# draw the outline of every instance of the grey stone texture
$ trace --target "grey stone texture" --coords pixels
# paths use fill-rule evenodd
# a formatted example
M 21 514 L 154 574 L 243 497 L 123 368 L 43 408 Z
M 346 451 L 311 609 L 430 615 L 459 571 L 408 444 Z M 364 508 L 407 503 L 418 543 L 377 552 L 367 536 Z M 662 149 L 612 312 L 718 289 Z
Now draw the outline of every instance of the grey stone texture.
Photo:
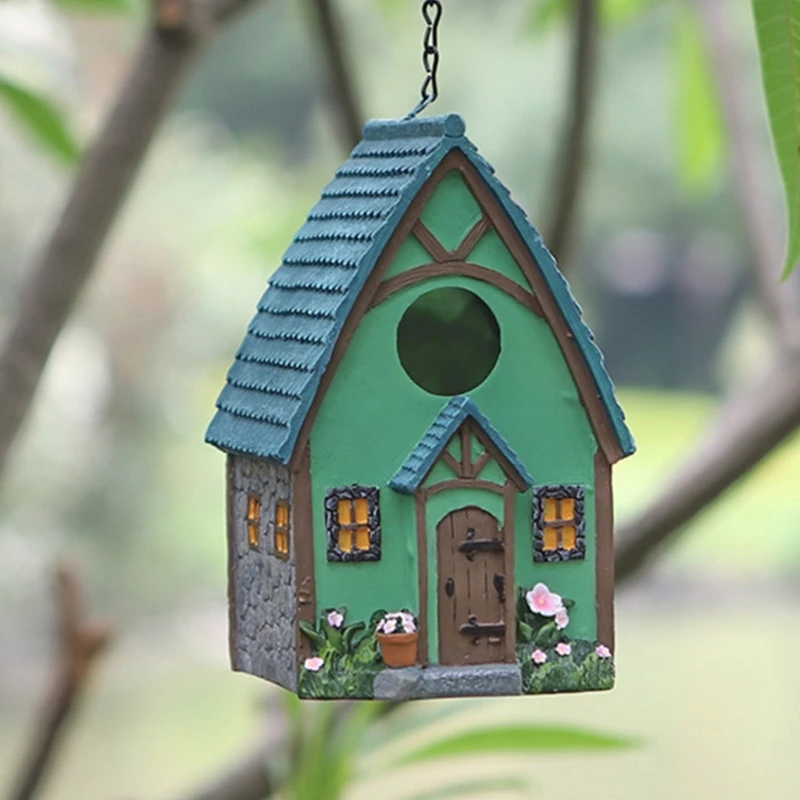
M 486 664 L 484 665 L 414 667 L 384 670 L 375 677 L 373 686 L 375 699 L 388 700 L 406 700 L 445 697 L 496 696 L 522 695 L 522 680 L 520 667 L 516 664 Z
M 235 643 L 235 668 L 276 683 L 296 692 L 297 675 L 296 652 L 296 579 L 294 526 L 292 518 L 289 560 L 284 560 L 275 553 L 274 529 L 276 501 L 292 502 L 291 479 L 288 467 L 269 461 L 233 455 L 233 530 L 227 533 L 235 538 L 235 560 L 233 574 L 236 624 Z M 250 547 L 247 527 L 248 495 L 257 495 L 261 501 L 260 536 L 259 549 Z

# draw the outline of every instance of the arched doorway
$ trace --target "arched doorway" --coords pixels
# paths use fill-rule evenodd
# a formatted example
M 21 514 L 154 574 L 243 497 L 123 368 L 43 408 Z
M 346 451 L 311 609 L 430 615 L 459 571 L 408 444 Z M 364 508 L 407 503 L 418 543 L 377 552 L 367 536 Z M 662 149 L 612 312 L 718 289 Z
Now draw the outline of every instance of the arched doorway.
M 478 506 L 468 506 L 448 513 L 437 525 L 439 662 L 445 665 L 495 663 L 504 661 L 506 645 L 506 591 L 513 591 L 506 574 L 505 534 L 496 517 Z

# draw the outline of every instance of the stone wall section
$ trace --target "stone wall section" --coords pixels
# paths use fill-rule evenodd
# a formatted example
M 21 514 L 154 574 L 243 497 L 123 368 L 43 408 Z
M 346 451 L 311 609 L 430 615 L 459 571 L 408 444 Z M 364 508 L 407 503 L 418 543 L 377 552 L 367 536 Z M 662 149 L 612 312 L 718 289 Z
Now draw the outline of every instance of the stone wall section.
M 291 481 L 289 468 L 278 463 L 241 456 L 233 456 L 233 530 L 227 534 L 234 537 L 233 594 L 235 601 L 236 630 L 233 643 L 236 669 L 274 682 L 296 692 L 297 675 L 295 619 L 296 615 L 296 588 L 294 510 L 292 505 L 289 559 L 285 560 L 276 554 L 274 529 L 277 501 L 292 502 Z M 251 547 L 248 537 L 248 499 L 252 494 L 261 500 L 260 539 L 258 550 Z

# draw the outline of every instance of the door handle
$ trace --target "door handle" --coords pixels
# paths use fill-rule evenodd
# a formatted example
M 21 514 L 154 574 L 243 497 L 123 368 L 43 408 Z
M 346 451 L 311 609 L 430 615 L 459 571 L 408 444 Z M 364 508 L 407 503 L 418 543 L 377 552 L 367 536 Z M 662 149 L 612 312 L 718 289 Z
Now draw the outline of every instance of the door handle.
M 455 583 L 452 577 L 451 577 L 446 580 L 445 585 L 445 592 L 448 597 L 453 598 L 455 591 Z
M 505 580 L 505 575 L 503 574 L 496 573 L 493 578 L 493 584 L 497 592 L 500 603 L 504 603 L 506 599 Z

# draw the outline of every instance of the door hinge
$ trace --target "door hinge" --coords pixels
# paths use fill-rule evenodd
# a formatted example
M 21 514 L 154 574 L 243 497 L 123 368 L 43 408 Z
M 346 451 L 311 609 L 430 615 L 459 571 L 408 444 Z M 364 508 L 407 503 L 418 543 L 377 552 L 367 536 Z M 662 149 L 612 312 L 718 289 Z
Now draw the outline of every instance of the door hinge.
M 459 543 L 459 551 L 465 554 L 468 560 L 472 561 L 478 552 L 500 552 L 504 551 L 504 541 L 498 537 L 491 539 L 468 539 Z
M 472 637 L 473 644 L 477 644 L 480 638 L 487 637 L 505 636 L 506 626 L 504 622 L 480 623 L 474 615 L 468 616 L 468 624 L 460 625 L 459 632 Z

